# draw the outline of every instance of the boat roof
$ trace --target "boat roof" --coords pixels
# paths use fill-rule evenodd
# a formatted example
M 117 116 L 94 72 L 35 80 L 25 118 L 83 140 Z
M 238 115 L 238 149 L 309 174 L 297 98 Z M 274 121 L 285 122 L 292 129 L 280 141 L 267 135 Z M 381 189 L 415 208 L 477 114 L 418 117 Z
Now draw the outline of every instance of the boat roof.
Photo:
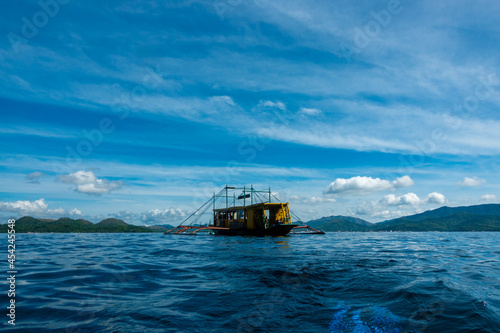
M 288 203 L 258 203 L 256 204 L 244 206 L 236 206 L 225 208 L 221 208 L 215 209 L 212 211 L 217 212 L 232 211 L 236 211 L 244 209 L 254 209 L 258 208 L 267 209 L 271 208 L 280 207 L 283 205 L 288 205 Z

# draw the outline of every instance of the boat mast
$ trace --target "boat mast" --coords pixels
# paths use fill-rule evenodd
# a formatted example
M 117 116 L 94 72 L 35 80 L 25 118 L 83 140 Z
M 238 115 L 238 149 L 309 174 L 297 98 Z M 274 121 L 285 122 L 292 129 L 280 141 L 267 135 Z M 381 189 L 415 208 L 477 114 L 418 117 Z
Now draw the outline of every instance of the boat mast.
M 251 184 L 251 205 L 253 205 L 253 184 Z
M 225 187 L 226 193 L 226 212 L 227 214 L 228 204 L 228 187 L 226 183 L 226 189 Z

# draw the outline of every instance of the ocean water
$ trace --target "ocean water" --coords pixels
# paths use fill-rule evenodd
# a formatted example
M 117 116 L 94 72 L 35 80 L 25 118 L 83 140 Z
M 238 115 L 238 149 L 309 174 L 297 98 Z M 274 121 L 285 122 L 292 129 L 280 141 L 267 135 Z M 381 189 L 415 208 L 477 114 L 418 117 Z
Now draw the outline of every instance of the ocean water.
M 18 234 L 16 241 L 16 326 L 7 325 L 7 292 L 1 294 L 4 312 L 0 330 L 26 332 L 356 332 L 500 332 L 500 233 L 329 233 L 325 235 L 295 235 L 284 237 L 264 237 L 184 236 L 156 234 Z M 7 259 L 5 255 L 3 274 L 7 277 Z M 3 277 L 5 292 L 9 286 Z

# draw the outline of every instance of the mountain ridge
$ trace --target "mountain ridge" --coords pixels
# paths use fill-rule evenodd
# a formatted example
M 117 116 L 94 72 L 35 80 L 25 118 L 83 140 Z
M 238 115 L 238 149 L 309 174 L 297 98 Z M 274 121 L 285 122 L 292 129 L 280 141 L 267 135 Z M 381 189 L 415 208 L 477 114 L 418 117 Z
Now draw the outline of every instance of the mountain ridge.
M 500 204 L 486 204 L 479 205 L 452 207 L 444 206 L 433 210 L 376 223 L 372 223 L 361 219 L 348 216 L 331 216 L 309 221 L 304 223 L 310 226 L 325 231 L 500 231 Z
M 451 207 L 445 206 L 424 212 L 377 223 L 372 223 L 356 217 L 336 215 L 324 217 L 304 223 L 314 228 L 326 231 L 354 231 L 358 232 L 381 231 L 500 231 L 500 204 L 484 204 L 479 205 Z M 28 216 L 24 216 L 16 221 L 16 233 L 39 232 L 54 232 L 65 233 L 76 232 L 87 233 L 102 232 L 106 233 L 123 232 L 162 232 L 174 228 L 169 224 L 146 226 L 131 225 L 122 220 L 114 218 L 108 218 L 96 223 L 81 219 L 73 219 L 65 217 L 57 219 L 39 219 Z M 0 232 L 7 232 L 8 228 L 7 224 L 0 224 Z
M 83 219 L 72 219 L 65 217 L 56 220 L 50 219 L 39 219 L 29 216 L 25 216 L 15 221 L 15 229 L 16 233 L 27 233 L 31 232 L 36 233 L 93 233 L 131 233 L 142 233 L 161 232 L 161 229 L 134 225 L 129 224 L 122 220 L 114 218 L 105 219 L 97 223 L 93 223 Z M 0 224 L 0 232 L 6 233 L 8 229 L 8 224 Z

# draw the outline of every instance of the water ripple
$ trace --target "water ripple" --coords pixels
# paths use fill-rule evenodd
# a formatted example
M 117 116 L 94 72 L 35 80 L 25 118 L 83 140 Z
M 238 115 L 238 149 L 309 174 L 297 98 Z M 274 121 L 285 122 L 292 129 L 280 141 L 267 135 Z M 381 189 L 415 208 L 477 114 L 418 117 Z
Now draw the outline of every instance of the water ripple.
M 216 237 L 208 236 L 180 237 L 158 234 L 17 234 L 16 326 L 14 331 L 31 332 L 270 332 L 500 332 L 500 247 L 497 233 L 331 233 L 324 236 L 252 237 Z

